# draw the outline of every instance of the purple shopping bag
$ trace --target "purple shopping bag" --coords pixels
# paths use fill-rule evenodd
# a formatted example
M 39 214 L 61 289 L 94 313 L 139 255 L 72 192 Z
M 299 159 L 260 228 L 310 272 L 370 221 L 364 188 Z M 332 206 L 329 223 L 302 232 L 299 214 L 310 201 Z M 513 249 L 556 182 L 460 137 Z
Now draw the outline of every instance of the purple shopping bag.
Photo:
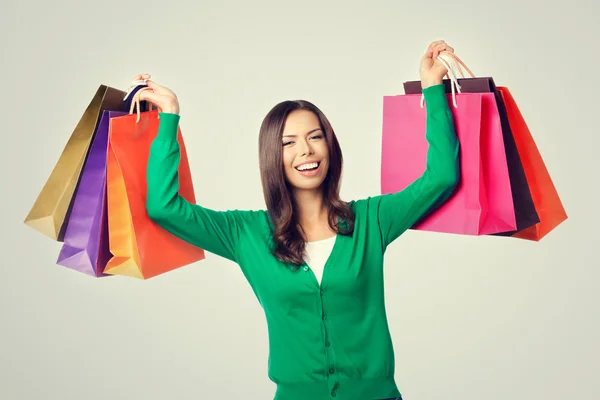
M 460 147 L 460 160 L 461 172 L 460 181 L 456 189 L 447 201 L 416 223 L 411 229 L 418 230 L 471 235 L 483 235 L 514 230 L 516 226 L 515 215 L 499 113 L 493 93 L 456 93 L 457 108 L 452 104 L 452 95 L 447 95 Z M 421 94 L 384 96 L 381 180 L 381 194 L 393 193 L 402 190 L 423 174 L 426 164 L 428 144 L 425 138 L 427 114 L 427 103 L 421 108 Z
M 109 123 L 111 118 L 128 114 L 124 112 L 112 111 L 103 111 L 81 174 L 81 177 L 75 192 L 72 209 L 69 218 L 64 238 L 64 242 L 56 264 L 96 277 L 108 276 L 104 273 L 104 268 L 110 257 L 109 245 L 108 241 L 106 183 L 106 169 L 108 145 Z

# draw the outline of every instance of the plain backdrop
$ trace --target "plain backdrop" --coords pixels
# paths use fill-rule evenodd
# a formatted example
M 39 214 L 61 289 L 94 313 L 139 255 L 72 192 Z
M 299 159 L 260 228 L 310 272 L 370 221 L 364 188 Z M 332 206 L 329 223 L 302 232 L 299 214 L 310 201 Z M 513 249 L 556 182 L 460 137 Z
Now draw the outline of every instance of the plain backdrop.
M 267 332 L 263 312 L 237 265 L 208 253 L 206 260 L 146 281 L 121 277 L 95 279 L 54 264 L 61 246 L 22 223 L 99 83 L 126 89 L 135 73 L 150 72 L 156 81 L 175 90 L 181 101 L 181 126 L 187 146 L 198 202 L 213 209 L 264 208 L 258 165 L 258 128 L 266 112 L 281 99 L 307 99 L 318 105 L 330 119 L 339 137 L 345 159 L 342 196 L 347 200 L 379 194 L 382 112 L 382 96 L 403 93 L 402 82 L 418 79 L 419 59 L 431 41 L 444 38 L 477 76 L 490 76 L 511 90 L 528 123 L 570 217 L 539 243 L 499 237 L 473 237 L 409 231 L 390 247 L 386 256 L 386 298 L 397 363 L 396 379 L 405 400 L 444 399 L 478 400 L 597 399 L 600 350 L 598 196 L 599 101 L 598 96 L 598 3 L 591 0 L 543 3 L 510 0 L 492 3 L 471 0 L 439 1 L 226 1 L 222 2 L 12 1 L 2 1 L 0 20 L 2 110 L 0 330 L 0 398 L 4 400 L 197 399 L 272 399 L 275 387 L 267 378 Z

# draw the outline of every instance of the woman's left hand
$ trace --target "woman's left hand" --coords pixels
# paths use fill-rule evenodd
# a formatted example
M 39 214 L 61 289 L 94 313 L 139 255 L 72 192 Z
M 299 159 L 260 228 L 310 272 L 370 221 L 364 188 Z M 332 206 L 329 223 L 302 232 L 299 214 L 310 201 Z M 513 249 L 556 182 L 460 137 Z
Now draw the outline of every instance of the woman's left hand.
M 447 71 L 446 67 L 436 59 L 439 54 L 444 51 L 453 53 L 454 49 L 443 40 L 439 40 L 431 43 L 421 60 L 420 69 L 421 84 L 423 89 L 430 86 L 441 84 L 445 75 L 446 75 Z

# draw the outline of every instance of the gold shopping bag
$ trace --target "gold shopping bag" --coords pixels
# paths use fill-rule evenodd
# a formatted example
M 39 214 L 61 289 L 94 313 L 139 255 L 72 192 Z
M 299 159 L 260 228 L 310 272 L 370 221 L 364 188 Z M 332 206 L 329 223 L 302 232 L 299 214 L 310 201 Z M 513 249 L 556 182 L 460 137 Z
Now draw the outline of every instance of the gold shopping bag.
M 98 125 L 103 110 L 116 111 L 121 111 L 125 109 L 124 97 L 126 92 L 103 85 L 100 85 L 72 133 L 48 179 L 39 194 L 24 222 L 31 227 L 54 240 L 62 242 L 74 193 L 92 140 Z

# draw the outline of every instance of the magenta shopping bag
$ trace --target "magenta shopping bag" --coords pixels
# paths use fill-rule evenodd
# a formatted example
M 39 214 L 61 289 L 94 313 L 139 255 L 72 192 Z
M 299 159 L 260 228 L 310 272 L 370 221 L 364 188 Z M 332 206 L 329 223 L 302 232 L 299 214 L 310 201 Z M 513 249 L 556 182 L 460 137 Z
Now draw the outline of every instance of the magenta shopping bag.
M 108 144 L 109 124 L 110 118 L 126 115 L 126 112 L 104 111 L 92 139 L 92 143 L 84 164 L 79 183 L 74 195 L 73 206 L 69 217 L 62 247 L 56 264 L 96 277 L 106 276 L 103 269 L 110 258 L 107 221 L 106 172 Z
M 516 230 L 516 220 L 498 107 L 493 93 L 458 93 L 456 97 L 457 107 L 452 104 L 452 95 L 447 95 L 460 147 L 461 178 L 457 188 L 447 201 L 414 225 L 411 229 L 427 231 L 472 235 L 483 235 Z M 402 190 L 424 173 L 428 146 L 425 135 L 426 129 L 426 104 L 421 108 L 421 94 L 384 96 L 381 180 L 381 194 L 393 193 Z

